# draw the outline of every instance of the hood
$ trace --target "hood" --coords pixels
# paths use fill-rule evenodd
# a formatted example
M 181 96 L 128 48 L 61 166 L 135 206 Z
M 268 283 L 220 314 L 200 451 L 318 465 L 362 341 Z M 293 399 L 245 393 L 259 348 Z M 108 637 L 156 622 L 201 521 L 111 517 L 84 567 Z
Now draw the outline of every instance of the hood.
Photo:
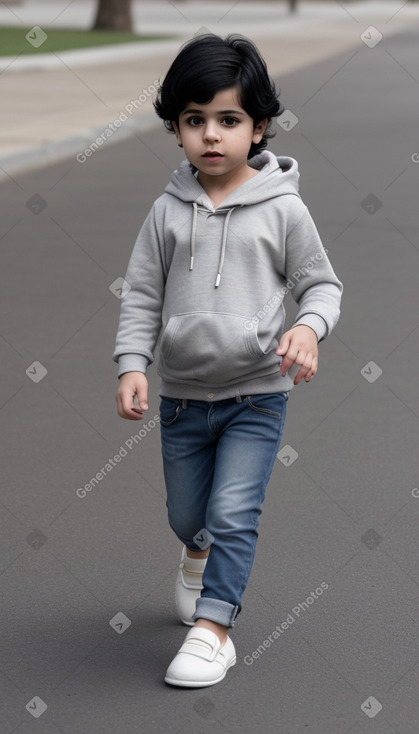
M 298 185 L 299 177 L 298 163 L 294 158 L 287 156 L 277 156 L 270 151 L 265 150 L 248 160 L 248 165 L 253 168 L 259 170 L 259 174 L 254 176 L 228 195 L 223 201 L 222 206 L 215 209 L 209 197 L 197 179 L 197 170 L 194 174 L 191 164 L 185 159 L 172 174 L 165 192 L 184 202 L 189 202 L 193 208 L 193 213 L 190 246 L 190 261 L 189 270 L 193 270 L 198 210 L 202 209 L 215 215 L 225 215 L 218 270 L 214 286 L 219 288 L 227 244 L 228 228 L 230 218 L 236 208 L 259 203 L 282 195 L 291 194 L 299 196 L 299 189 Z
M 299 190 L 298 184 L 299 178 L 298 161 L 288 156 L 277 156 L 270 151 L 265 150 L 248 160 L 248 165 L 253 168 L 259 170 L 259 174 L 251 178 L 226 197 L 222 206 L 233 207 L 254 204 L 278 196 L 286 194 L 298 194 Z M 172 174 L 165 191 L 170 194 L 185 202 L 194 202 L 211 210 L 214 209 L 208 196 L 198 181 L 188 160 L 184 160 Z

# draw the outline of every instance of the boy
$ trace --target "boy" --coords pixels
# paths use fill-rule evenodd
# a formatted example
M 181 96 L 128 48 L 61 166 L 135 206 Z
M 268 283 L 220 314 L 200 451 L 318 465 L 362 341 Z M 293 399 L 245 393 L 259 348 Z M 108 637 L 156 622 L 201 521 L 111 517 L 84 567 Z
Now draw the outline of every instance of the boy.
M 339 318 L 342 287 L 329 261 L 313 221 L 298 192 L 298 162 L 265 150 L 271 120 L 284 111 L 263 59 L 251 41 L 235 34 L 223 39 L 210 34 L 190 40 L 179 52 L 160 87 L 154 108 L 187 156 L 171 177 L 163 195 L 156 200 L 140 231 L 125 276 L 132 289 L 121 302 L 121 314 L 113 359 L 119 363 L 118 414 L 125 419 L 141 420 L 148 407 L 148 385 L 145 373 L 160 337 L 160 426 L 169 523 L 183 544 L 175 597 L 180 620 L 192 627 L 166 673 L 165 682 L 176 686 L 201 687 L 219 683 L 236 660 L 234 645 L 228 633 L 238 615 L 254 559 L 261 508 L 283 432 L 289 390 L 304 379 L 308 383 L 317 372 L 318 343 L 330 333 Z M 300 306 L 292 328 L 283 334 L 285 315 L 282 299 L 289 289 Z

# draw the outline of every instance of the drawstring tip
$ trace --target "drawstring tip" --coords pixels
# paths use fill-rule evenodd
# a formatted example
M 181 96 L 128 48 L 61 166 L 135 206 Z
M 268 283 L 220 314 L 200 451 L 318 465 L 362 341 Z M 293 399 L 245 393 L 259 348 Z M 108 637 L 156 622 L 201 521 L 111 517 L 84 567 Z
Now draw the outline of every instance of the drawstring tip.
M 218 272 L 217 277 L 215 283 L 215 287 L 218 287 L 220 282 L 221 276 L 220 272 L 219 274 Z
M 190 264 L 189 268 L 190 272 L 193 268 L 194 258 L 194 256 L 191 256 L 190 260 Z

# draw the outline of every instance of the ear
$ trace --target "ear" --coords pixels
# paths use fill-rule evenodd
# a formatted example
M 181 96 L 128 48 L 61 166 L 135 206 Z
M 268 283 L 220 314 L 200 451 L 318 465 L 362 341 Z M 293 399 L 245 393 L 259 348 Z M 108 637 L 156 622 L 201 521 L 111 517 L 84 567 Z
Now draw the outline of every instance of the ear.
M 172 123 L 173 129 L 174 129 L 178 145 L 183 148 L 182 144 L 182 140 L 180 132 L 178 125 L 175 121 L 171 121 Z
M 259 122 L 255 125 L 254 126 L 254 130 L 252 140 L 253 143 L 258 143 L 261 141 L 264 134 L 268 125 L 269 120 L 267 118 Z

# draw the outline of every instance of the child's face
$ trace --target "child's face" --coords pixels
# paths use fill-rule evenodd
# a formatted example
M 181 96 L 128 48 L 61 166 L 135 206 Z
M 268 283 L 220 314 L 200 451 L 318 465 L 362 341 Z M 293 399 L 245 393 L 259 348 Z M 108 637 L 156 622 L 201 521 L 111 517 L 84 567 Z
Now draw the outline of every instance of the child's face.
M 248 166 L 247 157 L 251 144 L 260 142 L 267 125 L 267 119 L 255 126 L 253 120 L 239 104 L 238 90 L 234 87 L 219 91 L 209 104 L 189 102 L 179 116 L 179 125 L 172 121 L 178 143 L 183 146 L 187 158 L 205 177 L 226 177 L 231 180 L 231 174 L 239 173 L 243 167 Z M 209 156 L 210 151 L 216 151 L 219 156 Z

